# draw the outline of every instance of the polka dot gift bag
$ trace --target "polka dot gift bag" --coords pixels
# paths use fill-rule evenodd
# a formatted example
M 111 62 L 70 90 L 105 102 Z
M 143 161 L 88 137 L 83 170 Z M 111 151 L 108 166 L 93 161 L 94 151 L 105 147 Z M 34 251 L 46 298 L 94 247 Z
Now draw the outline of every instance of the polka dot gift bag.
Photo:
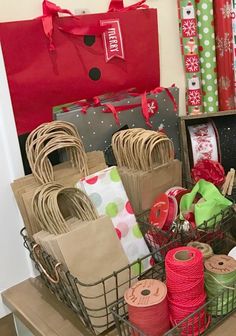
M 131 263 L 140 258 L 150 253 L 141 232 L 139 228 L 130 203 L 124 188 L 117 169 L 116 167 L 110 167 L 80 180 L 76 185 L 79 188 L 86 192 L 98 211 L 99 215 L 106 215 L 110 217 L 113 223 L 114 227 L 129 261 Z M 151 267 L 150 259 L 146 257 L 142 264 L 142 270 L 144 271 Z M 133 269 L 133 271 L 138 273 L 138 269 L 139 265 L 135 263 L 134 267 L 137 267 L 137 270 Z

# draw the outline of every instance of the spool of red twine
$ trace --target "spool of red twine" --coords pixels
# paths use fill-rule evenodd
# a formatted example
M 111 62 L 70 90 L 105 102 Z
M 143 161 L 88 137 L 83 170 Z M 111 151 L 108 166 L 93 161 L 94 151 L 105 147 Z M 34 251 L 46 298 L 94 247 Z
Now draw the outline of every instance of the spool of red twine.
M 170 329 L 169 314 L 168 310 L 167 297 L 167 289 L 165 284 L 158 280 L 150 279 L 139 281 L 126 291 L 124 296 L 126 302 L 128 306 L 129 321 L 142 331 L 147 335 L 152 336 L 161 336 Z M 132 330 L 132 336 L 140 335 L 136 331 Z
M 198 249 L 191 247 L 179 247 L 169 251 L 166 256 L 165 262 L 166 272 L 166 283 L 168 291 L 168 301 L 169 305 L 170 319 L 172 326 L 175 326 L 192 313 L 201 307 L 205 302 L 206 296 L 204 288 L 204 269 L 202 253 Z M 208 327 L 210 320 L 204 308 L 203 308 L 193 317 L 182 323 L 180 335 L 184 336 L 193 335 L 199 335 Z

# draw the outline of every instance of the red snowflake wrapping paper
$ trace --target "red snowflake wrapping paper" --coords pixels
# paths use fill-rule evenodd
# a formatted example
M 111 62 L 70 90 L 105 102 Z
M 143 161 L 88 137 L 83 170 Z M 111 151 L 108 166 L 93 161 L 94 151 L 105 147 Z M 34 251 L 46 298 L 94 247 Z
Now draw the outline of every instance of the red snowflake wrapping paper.
M 199 114 L 203 112 L 202 105 L 201 77 L 200 68 L 200 62 L 198 48 L 199 45 L 198 40 L 195 0 L 177 0 L 178 2 L 179 23 L 180 37 L 181 47 L 186 77 L 186 106 L 188 114 Z
M 233 58 L 233 40 L 232 21 L 231 14 L 232 8 L 231 1 L 227 0 L 216 0 L 214 6 L 214 19 L 215 23 L 216 43 L 217 70 L 218 78 L 219 105 L 220 111 L 231 110 L 235 108 L 234 95 L 234 81 Z

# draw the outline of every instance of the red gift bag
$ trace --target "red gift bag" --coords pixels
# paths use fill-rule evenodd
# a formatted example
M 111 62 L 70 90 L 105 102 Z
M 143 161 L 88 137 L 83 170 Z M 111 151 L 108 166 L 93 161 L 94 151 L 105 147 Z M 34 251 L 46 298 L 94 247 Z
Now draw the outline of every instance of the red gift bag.
M 6 68 L 18 134 L 22 134 L 30 131 L 42 123 L 52 119 L 52 107 L 80 99 L 93 97 L 107 92 L 118 91 L 134 87 L 142 91 L 147 90 L 160 85 L 157 21 L 157 11 L 146 7 L 143 0 L 136 4 L 125 8 L 122 0 L 111 0 L 108 13 L 85 15 L 74 17 L 68 10 L 64 10 L 52 3 L 45 0 L 43 4 L 43 16 L 32 20 L 4 23 L 0 23 L 0 36 Z M 68 13 L 70 17 L 59 17 L 58 13 Z

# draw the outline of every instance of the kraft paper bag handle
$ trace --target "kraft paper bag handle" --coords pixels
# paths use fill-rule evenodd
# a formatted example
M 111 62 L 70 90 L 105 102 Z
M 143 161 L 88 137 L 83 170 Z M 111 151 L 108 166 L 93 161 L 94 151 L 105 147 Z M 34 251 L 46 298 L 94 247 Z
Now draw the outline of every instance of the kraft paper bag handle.
M 232 204 L 232 202 L 225 198 L 215 186 L 211 183 L 202 179 L 196 183 L 196 184 L 190 193 L 188 193 L 182 196 L 180 204 L 180 218 L 184 220 L 184 213 L 189 212 L 193 204 L 195 198 L 198 193 L 204 198 L 205 202 L 196 203 L 194 206 L 194 210 L 195 220 L 197 226 L 201 225 L 205 221 L 210 219 Z M 214 222 L 212 220 L 212 225 Z M 211 225 L 211 223 L 208 224 Z
M 39 183 L 46 183 L 54 180 L 54 176 L 52 164 L 48 158 L 49 154 L 58 149 L 65 149 L 68 158 L 71 163 L 72 167 L 78 167 L 78 172 L 85 176 L 89 173 L 88 168 L 87 156 L 86 155 L 83 143 L 74 125 L 66 122 L 55 121 L 53 122 L 44 124 L 35 129 L 28 137 L 26 143 L 26 151 L 28 160 L 33 174 Z
M 40 224 L 41 228 L 53 234 L 61 234 L 70 231 L 70 229 L 60 207 L 59 202 L 61 201 L 68 211 L 70 216 L 77 218 L 83 221 L 88 221 L 97 219 L 98 215 L 96 210 L 93 204 L 86 194 L 82 191 L 76 188 L 68 188 L 64 187 L 59 184 L 47 183 L 37 189 L 32 200 L 32 210 L 36 218 Z
M 163 164 L 168 162 L 174 159 L 174 151 L 173 142 L 163 133 L 150 130 L 146 130 L 138 128 L 120 131 L 113 135 L 112 140 L 112 146 L 113 150 L 117 163 L 118 167 L 125 167 L 132 170 L 136 170 L 147 171 L 154 168 L 154 166 Z
M 161 165 L 166 163 L 174 159 L 174 155 L 173 142 L 168 138 L 158 138 L 157 136 L 157 138 L 153 140 L 150 144 L 148 162 L 150 169 L 153 169 L 155 165 Z M 154 159 L 157 158 L 157 161 Z
M 81 145 L 77 138 L 72 137 L 68 138 L 67 136 L 61 136 L 56 139 L 50 140 L 41 151 L 35 160 L 34 169 L 33 171 L 35 176 L 39 182 L 44 183 L 50 182 L 54 180 L 53 167 L 49 159 L 48 158 L 49 154 L 59 149 L 64 149 L 69 148 L 69 160 L 71 163 L 72 167 L 78 167 L 78 172 L 83 174 L 84 176 L 88 175 L 88 168 L 87 157 L 85 153 L 81 147 Z

